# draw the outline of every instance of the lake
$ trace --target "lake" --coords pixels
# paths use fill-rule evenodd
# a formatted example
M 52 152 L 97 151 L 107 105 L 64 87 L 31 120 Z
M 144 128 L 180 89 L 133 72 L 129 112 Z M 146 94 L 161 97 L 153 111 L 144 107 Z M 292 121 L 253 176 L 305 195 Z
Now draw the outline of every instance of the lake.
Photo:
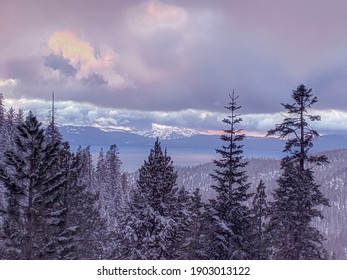
M 169 148 L 167 150 L 168 155 L 173 159 L 174 165 L 187 166 L 193 166 L 210 162 L 221 157 L 213 149 Z M 123 164 L 124 171 L 132 172 L 140 168 L 148 157 L 151 147 L 119 147 L 119 156 Z M 263 151 L 248 150 L 243 152 L 245 157 L 264 158 L 281 158 L 281 153 L 274 151 Z M 95 165 L 100 150 L 102 147 L 105 153 L 109 148 L 108 146 L 91 146 L 91 152 L 93 157 L 94 165 Z M 72 150 L 76 152 L 77 147 L 73 145 Z

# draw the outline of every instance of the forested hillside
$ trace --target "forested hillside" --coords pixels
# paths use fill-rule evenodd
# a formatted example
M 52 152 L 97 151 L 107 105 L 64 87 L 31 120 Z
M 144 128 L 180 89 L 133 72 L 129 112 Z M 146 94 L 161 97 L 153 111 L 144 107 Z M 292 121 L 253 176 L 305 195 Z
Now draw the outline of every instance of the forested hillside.
M 337 259 L 347 259 L 347 224 L 346 226 L 347 214 L 347 150 L 325 151 L 330 163 L 313 169 L 318 184 L 322 186 L 322 191 L 330 201 L 330 207 L 323 207 L 323 214 L 326 218 L 322 220 L 319 219 L 315 222 L 317 226 L 324 234 L 327 239 L 326 244 L 328 251 L 335 254 Z M 271 201 L 271 193 L 277 186 L 277 180 L 281 174 L 280 165 L 280 160 L 251 158 L 246 168 L 251 184 L 250 192 L 254 192 L 261 179 L 266 186 L 265 190 Z M 196 187 L 200 188 L 204 202 L 210 198 L 215 196 L 214 192 L 211 188 L 213 181 L 210 175 L 215 167 L 213 163 L 208 163 L 202 165 L 190 167 L 177 167 L 178 173 L 178 177 L 177 181 L 179 185 L 183 185 L 189 190 L 193 191 Z
M 162 148 L 160 140 L 156 139 L 148 156 L 139 170 L 133 173 L 125 173 L 116 143 L 105 149 L 101 148 L 97 158 L 93 159 L 90 147 L 80 147 L 73 153 L 54 122 L 54 118 L 44 126 L 30 110 L 26 115 L 20 110 L 6 109 L 0 104 L 0 259 L 333 259 L 347 259 L 346 190 L 347 150 L 328 151 L 318 154 L 303 155 L 310 160 L 302 170 L 292 165 L 301 159 L 297 150 L 292 151 L 292 157 L 286 157 L 281 161 L 273 159 L 243 158 L 242 142 L 245 136 L 234 128 L 240 121 L 236 101 L 237 97 L 233 94 L 227 108 L 232 114 L 222 121 L 229 126 L 221 137 L 223 144 L 217 151 L 215 162 L 189 167 L 175 166 L 167 150 Z M 313 244 L 311 251 L 299 249 L 300 239 L 287 229 L 275 215 L 282 214 L 295 216 L 287 222 L 300 234 L 310 232 Z M 271 230 L 281 230 L 289 238 L 282 245 L 282 235 L 274 244 Z M 291 197 L 287 192 L 290 188 L 297 199 L 295 206 L 291 206 Z M 282 198 L 287 199 L 282 210 L 276 206 Z M 279 195 L 281 184 L 289 184 Z M 271 224 L 276 218 L 279 223 L 276 228 Z M 286 253 L 280 252 L 285 246 L 290 246 Z M 305 142 L 309 147 L 311 138 L 307 136 Z M 320 164 L 311 164 L 321 159 Z M 316 203 L 320 198 L 323 203 Z

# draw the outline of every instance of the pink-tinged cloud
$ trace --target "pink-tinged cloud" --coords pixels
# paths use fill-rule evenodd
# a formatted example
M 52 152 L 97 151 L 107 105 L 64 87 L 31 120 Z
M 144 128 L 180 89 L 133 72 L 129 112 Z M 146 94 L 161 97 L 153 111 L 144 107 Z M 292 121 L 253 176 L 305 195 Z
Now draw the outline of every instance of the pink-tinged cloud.
M 79 38 L 75 32 L 69 31 L 59 31 L 61 32 L 56 32 L 51 35 L 48 41 L 48 50 L 55 55 L 62 56 L 72 66 L 77 70 L 76 77 L 77 80 L 87 79 L 93 75 L 99 75 L 110 87 L 119 88 L 124 88 L 130 86 L 130 83 L 115 70 L 119 55 L 111 48 L 105 45 L 101 45 L 99 53 L 97 55 L 95 48 L 88 42 Z
M 153 31 L 165 29 L 173 29 L 178 28 L 185 24 L 188 16 L 186 12 L 183 8 L 170 5 L 166 4 L 156 1 L 150 0 L 140 5 L 133 10 L 131 14 L 131 20 L 135 27 L 143 31 Z

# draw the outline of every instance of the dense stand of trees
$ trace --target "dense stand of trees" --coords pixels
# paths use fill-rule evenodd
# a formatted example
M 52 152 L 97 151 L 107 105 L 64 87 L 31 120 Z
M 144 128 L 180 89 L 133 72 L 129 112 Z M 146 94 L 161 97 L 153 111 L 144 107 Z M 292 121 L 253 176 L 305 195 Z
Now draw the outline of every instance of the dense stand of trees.
M 123 170 L 117 146 L 113 144 L 107 151 L 101 150 L 94 165 L 89 147 L 79 149 L 74 153 L 70 151 L 69 144 L 63 140 L 53 119 L 45 128 L 30 111 L 26 117 L 22 111 L 6 110 L 0 96 L 0 259 L 324 259 L 329 257 L 323 245 L 324 237 L 313 225 L 314 219 L 323 218 L 321 207 L 330 205 L 316 182 L 312 166 L 328 163 L 325 156 L 314 156 L 309 153 L 318 132 L 311 128 L 310 122 L 319 120 L 319 116 L 310 115 L 308 110 L 318 101 L 304 85 L 299 85 L 292 95 L 293 103 L 282 104 L 287 112 L 284 121 L 267 133 L 286 139 L 278 184 L 270 199 L 263 181 L 259 182 L 255 193 L 250 193 L 250 184 L 245 168 L 248 164 L 243 158 L 243 140 L 245 136 L 240 128 L 242 120 L 237 96 L 233 93 L 229 95 L 230 100 L 224 108 L 229 112 L 223 122 L 226 127 L 221 137 L 222 147 L 215 150 L 220 157 L 214 161 L 214 170 L 212 174 L 215 197 L 203 202 L 199 188 L 191 193 L 177 183 L 177 174 L 170 157 L 157 138 L 146 160 L 141 167 L 135 184 L 128 184 L 127 174 Z

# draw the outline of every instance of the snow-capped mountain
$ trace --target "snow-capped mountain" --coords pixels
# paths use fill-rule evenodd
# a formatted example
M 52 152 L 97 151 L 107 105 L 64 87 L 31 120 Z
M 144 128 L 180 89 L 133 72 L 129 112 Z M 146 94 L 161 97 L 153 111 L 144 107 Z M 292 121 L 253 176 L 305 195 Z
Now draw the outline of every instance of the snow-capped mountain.
M 109 146 L 112 144 L 117 144 L 117 146 L 127 147 L 128 146 L 143 147 L 148 146 L 153 143 L 152 139 L 144 137 L 134 133 L 122 130 L 114 130 L 116 129 L 109 130 L 101 129 L 96 127 L 88 126 L 61 126 L 60 130 L 65 140 L 69 142 L 73 146 L 79 145 L 84 146 Z
M 153 123 L 152 122 L 152 126 L 150 130 L 140 131 L 136 133 L 138 134 L 147 137 L 153 138 L 157 138 L 157 136 L 160 140 L 164 140 L 179 139 L 189 137 L 199 134 L 196 130 L 191 129 L 187 128 L 181 128 L 174 126 L 170 126 Z
M 142 137 L 154 139 L 158 137 L 161 141 L 166 140 L 173 140 L 187 138 L 191 137 L 195 135 L 199 135 L 199 132 L 195 130 L 187 128 L 182 128 L 174 126 L 170 126 L 153 123 L 151 129 L 147 130 L 130 130 L 129 128 L 109 126 L 73 126 L 71 125 L 63 126 L 60 128 L 64 136 L 67 134 L 68 138 L 84 134 L 87 134 L 89 139 L 90 137 L 95 138 L 93 137 L 99 138 L 97 134 L 108 135 L 117 134 L 126 134 L 131 138 L 136 135 Z M 100 145 L 103 143 L 99 143 Z
M 104 128 L 88 126 L 65 126 L 59 127 L 64 138 L 72 145 L 80 145 L 84 146 L 89 145 L 104 146 L 108 146 L 112 144 L 116 144 L 120 147 L 148 147 L 154 144 L 154 138 L 158 137 L 162 142 L 164 147 L 169 148 L 211 149 L 220 148 L 221 144 L 220 136 L 214 135 L 208 135 L 200 134 L 196 131 L 191 129 L 163 125 L 153 124 L 151 130 L 141 131 L 134 131 L 124 130 L 117 128 Z M 280 155 L 284 145 L 283 141 L 275 138 L 263 137 L 257 137 L 247 136 L 244 141 L 244 152 L 246 156 L 262 155 L 265 153 L 274 157 L 274 152 Z M 331 150 L 343 149 L 347 147 L 347 135 L 324 135 L 315 140 L 313 150 L 315 152 Z

